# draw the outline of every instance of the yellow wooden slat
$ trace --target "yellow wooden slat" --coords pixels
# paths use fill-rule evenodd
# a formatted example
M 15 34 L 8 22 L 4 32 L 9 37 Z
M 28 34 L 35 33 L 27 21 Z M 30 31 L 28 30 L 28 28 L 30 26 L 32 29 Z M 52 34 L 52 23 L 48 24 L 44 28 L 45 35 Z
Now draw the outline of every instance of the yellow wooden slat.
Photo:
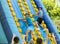
M 16 17 L 16 13 L 15 13 L 11 3 L 10 0 L 7 0 L 7 2 L 8 4 L 13 17 L 17 27 L 19 31 L 19 32 L 23 32 L 21 30 L 20 28 L 20 25 L 18 21 L 18 18 Z M 19 29 L 20 29 L 20 30 L 19 30 Z

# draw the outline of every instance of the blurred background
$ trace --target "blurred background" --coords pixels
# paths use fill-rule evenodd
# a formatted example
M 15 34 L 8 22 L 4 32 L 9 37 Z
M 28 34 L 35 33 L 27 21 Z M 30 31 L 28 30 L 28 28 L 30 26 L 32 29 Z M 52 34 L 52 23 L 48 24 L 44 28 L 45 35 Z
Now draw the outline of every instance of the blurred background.
M 59 33 L 60 31 L 60 0 L 42 0 L 43 3 L 48 12 L 49 15 L 53 21 L 56 26 L 58 30 Z

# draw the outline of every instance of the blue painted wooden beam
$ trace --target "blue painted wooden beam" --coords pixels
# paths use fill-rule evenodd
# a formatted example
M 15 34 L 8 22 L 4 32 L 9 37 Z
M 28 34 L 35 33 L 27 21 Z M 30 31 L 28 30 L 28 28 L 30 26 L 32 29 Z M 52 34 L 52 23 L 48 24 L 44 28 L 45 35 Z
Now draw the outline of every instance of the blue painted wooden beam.
M 4 34 L 3 28 L 1 24 L 1 21 L 0 24 L 0 44 L 8 44 L 8 43 L 5 33 Z
M 11 13 L 10 9 L 8 5 L 7 0 L 1 0 L 2 9 L 3 11 L 2 10 L 0 17 L 1 15 L 1 21 L 3 26 L 5 30 L 3 31 L 7 31 L 6 34 L 8 33 L 9 35 L 9 36 L 8 36 L 7 36 L 9 43 L 11 43 L 11 41 L 14 33 L 18 38 L 19 36 L 20 41 L 18 42 L 21 44 L 22 40 L 21 42 L 21 37 L 17 27 L 13 17 Z M 11 37 L 9 39 L 8 37 L 10 36 Z M 3 13 L 5 14 L 2 14 Z
M 12 37 L 13 35 L 7 22 L 4 11 L 2 7 L 1 1 L 0 3 L 0 17 L 1 23 L 3 27 L 4 32 L 6 35 L 8 42 L 9 43 L 11 43 Z

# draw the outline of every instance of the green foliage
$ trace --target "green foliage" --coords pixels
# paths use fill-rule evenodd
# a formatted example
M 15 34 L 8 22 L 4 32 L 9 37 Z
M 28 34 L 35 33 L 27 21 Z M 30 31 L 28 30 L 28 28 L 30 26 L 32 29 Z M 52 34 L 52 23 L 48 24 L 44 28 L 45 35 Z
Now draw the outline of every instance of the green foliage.
M 58 20 L 60 20 L 60 7 L 56 5 L 58 4 L 55 3 L 55 0 L 42 0 L 43 3 L 45 7 L 49 14 L 49 15 L 53 21 Z M 59 27 L 58 29 L 60 29 Z

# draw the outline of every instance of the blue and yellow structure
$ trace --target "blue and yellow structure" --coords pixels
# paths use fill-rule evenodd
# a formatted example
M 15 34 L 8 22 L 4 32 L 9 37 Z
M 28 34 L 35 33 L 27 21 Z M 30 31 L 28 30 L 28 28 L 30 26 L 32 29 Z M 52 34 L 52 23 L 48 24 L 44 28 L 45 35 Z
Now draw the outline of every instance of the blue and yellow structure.
M 55 37 L 57 44 L 60 44 L 60 37 L 59 33 L 58 33 L 56 28 L 52 22 L 53 22 L 50 18 L 42 2 L 40 1 L 42 0 L 0 0 L 0 44 L 6 44 L 4 43 L 9 44 L 11 44 L 13 36 L 14 35 L 16 35 L 20 40 L 18 44 L 23 44 L 23 40 L 22 37 L 23 39 L 23 34 L 25 34 L 27 29 L 27 25 L 26 22 L 18 20 L 18 18 L 26 18 L 25 14 L 27 13 L 25 12 L 29 12 L 31 14 L 29 16 L 31 19 L 33 26 L 32 25 L 33 29 L 32 30 L 34 31 L 33 33 L 34 43 L 35 44 L 36 40 L 36 38 L 38 36 L 39 37 L 41 37 L 43 40 L 44 43 L 47 33 L 46 35 L 46 32 L 44 32 L 44 28 L 45 29 L 49 31 L 48 36 L 49 36 L 48 40 L 48 44 L 54 44 L 54 40 L 51 36 L 51 33 L 54 33 L 55 35 Z M 38 31 L 37 32 L 36 24 L 34 23 L 36 20 L 38 18 L 32 15 L 35 14 L 38 12 L 38 8 L 41 7 L 43 8 L 43 19 L 45 20 L 43 20 L 41 25 L 43 26 L 39 28 L 41 29 Z M 37 35 L 35 37 L 34 32 L 36 33 Z M 42 29 L 42 27 L 43 27 L 43 28 Z M 35 29 L 36 30 L 34 30 L 34 29 Z M 29 36 L 30 36 L 30 35 L 29 34 Z M 29 37 L 29 39 L 30 39 L 30 38 Z

